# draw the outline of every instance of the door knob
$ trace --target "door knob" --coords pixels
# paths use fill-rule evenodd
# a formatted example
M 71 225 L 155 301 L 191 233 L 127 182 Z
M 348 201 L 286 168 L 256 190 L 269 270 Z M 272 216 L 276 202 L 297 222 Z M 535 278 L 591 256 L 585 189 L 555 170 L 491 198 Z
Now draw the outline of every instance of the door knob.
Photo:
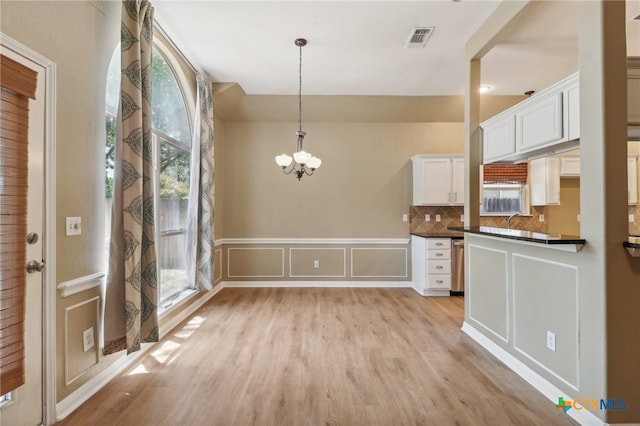
M 46 263 L 44 262 L 45 261 L 39 262 L 35 260 L 31 260 L 26 264 L 26 269 L 28 273 L 40 272 L 45 269 Z

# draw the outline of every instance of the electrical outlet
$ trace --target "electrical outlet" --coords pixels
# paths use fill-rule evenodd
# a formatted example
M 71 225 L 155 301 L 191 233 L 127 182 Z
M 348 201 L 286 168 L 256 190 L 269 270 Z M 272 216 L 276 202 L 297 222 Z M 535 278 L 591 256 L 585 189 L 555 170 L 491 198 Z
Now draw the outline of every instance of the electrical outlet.
M 630 223 L 635 221 L 634 215 L 633 214 L 629 214 L 628 216 L 628 220 Z
M 545 219 L 544 214 L 540 214 L 539 216 L 539 220 L 540 222 L 544 222 Z
M 577 217 L 577 222 L 580 222 L 581 218 L 580 214 L 578 214 Z
M 464 222 L 464 214 L 460 215 L 460 221 L 463 222 Z
M 430 222 L 431 220 L 431 215 L 429 214 L 425 214 L 425 220 L 426 222 Z
M 402 221 L 404 222 L 408 222 L 408 214 L 403 214 L 402 217 Z
M 82 235 L 81 234 L 81 218 L 79 217 L 66 217 L 66 236 Z
M 554 352 L 556 352 L 556 334 L 550 331 L 547 331 L 547 341 L 546 345 L 548 349 Z
M 440 222 L 441 220 L 441 216 L 440 214 L 436 214 L 436 222 Z
M 90 327 L 90 328 L 84 331 L 83 332 L 83 351 L 85 352 L 94 347 L 94 331 L 93 327 Z
M 313 262 L 313 266 L 315 269 L 319 268 L 319 260 L 314 260 Z

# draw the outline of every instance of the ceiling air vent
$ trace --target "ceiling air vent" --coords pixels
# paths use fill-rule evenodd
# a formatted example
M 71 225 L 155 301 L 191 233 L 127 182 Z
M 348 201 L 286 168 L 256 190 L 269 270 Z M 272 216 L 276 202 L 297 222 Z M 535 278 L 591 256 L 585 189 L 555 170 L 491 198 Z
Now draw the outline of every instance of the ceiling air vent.
M 434 31 L 434 27 L 414 27 L 411 32 L 407 41 L 404 47 L 411 48 L 419 48 L 424 47 L 429 38 Z

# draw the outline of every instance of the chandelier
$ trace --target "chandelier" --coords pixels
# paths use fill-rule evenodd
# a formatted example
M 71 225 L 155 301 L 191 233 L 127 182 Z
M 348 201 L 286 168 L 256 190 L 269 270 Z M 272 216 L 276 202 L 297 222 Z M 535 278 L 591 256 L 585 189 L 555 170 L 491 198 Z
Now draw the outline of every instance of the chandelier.
M 295 45 L 299 47 L 299 91 L 298 98 L 299 128 L 296 134 L 297 146 L 296 151 L 292 157 L 286 154 L 279 155 L 275 157 L 275 161 L 282 169 L 285 174 L 289 174 L 293 173 L 295 177 L 299 180 L 306 174 L 311 176 L 315 170 L 320 167 L 322 160 L 303 150 L 303 141 L 306 134 L 302 129 L 302 102 L 301 98 L 302 76 L 302 47 L 307 44 L 307 39 L 299 38 L 295 40 Z

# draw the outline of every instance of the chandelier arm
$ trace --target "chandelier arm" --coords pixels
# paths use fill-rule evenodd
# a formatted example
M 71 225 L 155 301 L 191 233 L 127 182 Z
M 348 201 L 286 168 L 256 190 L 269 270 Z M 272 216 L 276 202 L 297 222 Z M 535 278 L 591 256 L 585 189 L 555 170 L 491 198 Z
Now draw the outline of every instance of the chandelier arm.
M 299 164 L 295 162 L 295 159 L 291 164 L 290 166 L 282 167 L 283 173 L 287 175 L 292 173 L 296 168 L 296 165 Z M 287 167 L 291 167 L 289 171 L 286 171 Z
M 310 176 L 314 174 L 315 169 L 311 169 L 304 165 L 303 167 L 304 173 Z

